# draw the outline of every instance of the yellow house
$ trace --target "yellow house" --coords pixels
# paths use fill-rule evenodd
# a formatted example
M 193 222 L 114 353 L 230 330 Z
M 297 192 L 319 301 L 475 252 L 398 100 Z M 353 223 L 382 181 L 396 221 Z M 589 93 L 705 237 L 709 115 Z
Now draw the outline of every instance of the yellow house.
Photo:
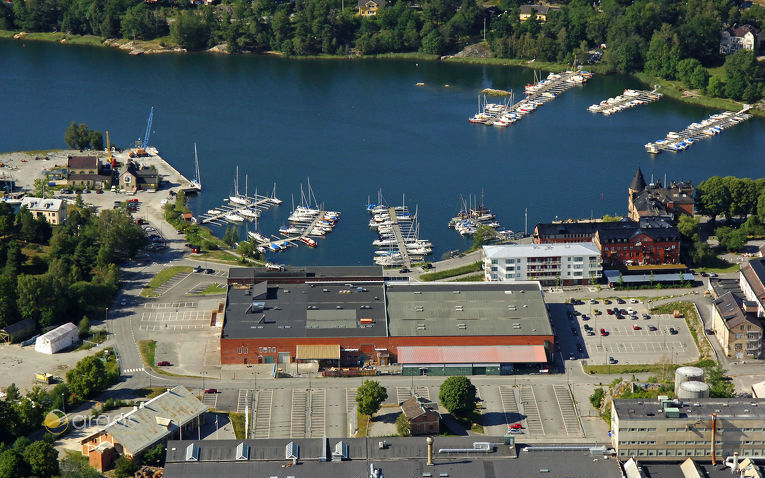
M 546 22 L 548 11 L 549 13 L 550 8 L 549 6 L 539 5 L 522 5 L 520 8 L 520 13 L 519 17 L 522 22 L 528 19 L 534 14 L 537 21 L 542 23 Z
M 27 208 L 36 220 L 39 216 L 43 216 L 50 225 L 59 225 L 64 223 L 66 219 L 66 203 L 61 199 L 45 199 L 33 197 L 24 197 L 21 203 L 21 207 Z
M 386 5 L 386 0 L 358 0 L 358 5 L 359 15 L 364 16 L 372 16 L 376 15 L 378 10 Z

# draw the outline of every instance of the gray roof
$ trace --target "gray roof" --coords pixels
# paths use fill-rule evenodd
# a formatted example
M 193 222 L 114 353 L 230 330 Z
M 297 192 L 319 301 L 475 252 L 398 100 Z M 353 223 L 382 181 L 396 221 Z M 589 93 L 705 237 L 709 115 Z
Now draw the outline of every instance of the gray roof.
M 538 282 L 504 282 L 475 284 L 431 283 L 389 284 L 387 292 L 388 310 L 391 336 L 461 336 L 522 335 L 552 335 L 551 325 L 540 287 Z M 458 323 L 466 324 L 466 328 L 457 328 Z
M 652 461 L 639 461 L 640 465 L 648 474 L 652 478 L 688 478 L 681 469 L 680 463 L 655 463 Z M 726 467 L 713 466 L 711 463 L 700 463 L 696 460 L 695 465 L 703 471 L 703 476 L 710 478 L 730 478 L 738 475 L 732 475 L 730 469 Z
M 729 292 L 731 292 L 739 296 L 744 296 L 740 286 L 739 280 L 735 279 L 726 279 L 717 277 L 719 278 L 709 278 L 709 283 L 714 293 L 714 297 L 720 297 Z
M 142 407 L 137 408 L 110 423 L 94 435 L 104 431 L 112 436 L 131 454 L 137 454 L 168 436 L 181 426 L 206 412 L 208 408 L 183 386 L 178 386 L 144 403 Z M 164 426 L 157 423 L 163 419 L 170 419 L 170 426 Z M 85 437 L 80 443 L 88 442 L 89 437 Z
M 337 283 L 311 284 L 287 284 L 275 285 L 268 283 L 265 299 L 260 298 L 251 291 L 257 288 L 262 289 L 262 282 L 248 289 L 229 287 L 222 338 L 335 337 L 386 337 L 387 333 L 383 284 L 365 284 L 360 292 L 355 284 L 351 287 Z M 251 307 L 253 302 L 265 302 L 265 307 L 262 311 Z M 374 321 L 371 325 L 360 323 L 360 318 L 370 318 Z
M 323 279 L 334 281 L 341 280 L 358 281 L 362 280 L 377 281 L 382 280 L 383 276 L 382 266 L 317 266 L 315 267 L 287 267 L 282 271 L 270 271 L 263 268 L 247 268 L 237 267 L 229 269 L 229 281 L 242 280 L 267 280 L 274 283 L 303 278 L 307 281 L 319 281 Z
M 646 181 L 645 183 L 644 177 L 640 168 L 638 168 L 629 187 L 633 191 L 638 192 L 644 190 L 646 186 Z
M 741 419 L 754 418 L 760 419 L 765 418 L 765 399 L 749 398 L 733 398 L 729 399 L 717 398 L 698 398 L 688 402 L 679 402 L 680 419 L 709 419 L 712 413 L 717 413 L 718 419 L 731 418 Z M 626 420 L 630 418 L 644 420 L 666 420 L 665 415 L 660 411 L 662 405 L 657 399 L 616 399 L 612 402 L 620 421 Z
M 729 329 L 746 322 L 750 323 L 759 329 L 761 328 L 758 321 L 744 313 L 741 305 L 743 299 L 733 294 L 733 292 L 727 292 L 714 301 L 714 305 L 717 311 L 724 320 L 725 325 Z
M 654 282 L 658 283 L 665 282 L 677 282 L 686 281 L 691 282 L 695 279 L 692 273 L 654 273 L 653 278 L 649 272 L 648 274 L 622 274 L 621 278 L 624 283 L 637 283 Z M 618 270 L 607 270 L 603 272 L 603 274 L 610 284 L 619 283 L 620 271 Z
M 520 13 L 525 14 L 531 14 L 533 10 L 538 14 L 547 14 L 551 8 L 549 6 L 537 5 L 520 5 Z
M 249 460 L 234 460 L 236 447 L 243 441 L 169 441 L 164 476 L 168 478 L 188 478 L 218 476 L 229 478 L 259 477 L 334 478 L 368 477 L 370 465 L 381 470 L 383 475 L 391 478 L 408 477 L 422 477 L 427 471 L 433 476 L 484 478 L 523 478 L 539 475 L 540 468 L 550 469 L 550 476 L 565 476 L 571 478 L 616 478 L 621 476 L 616 460 L 606 460 L 581 452 L 529 452 L 516 455 L 514 447 L 502 445 L 502 437 L 435 437 L 433 445 L 433 466 L 426 466 L 426 438 L 387 437 L 383 439 L 342 439 L 348 446 L 348 461 L 319 462 L 324 441 L 320 439 L 244 440 L 249 449 Z M 493 453 L 438 453 L 441 448 L 459 449 L 473 448 L 475 442 L 490 442 L 495 445 Z M 285 449 L 290 440 L 299 447 L 299 458 L 296 466 L 285 468 Z M 198 461 L 186 461 L 186 450 L 189 445 L 199 446 Z M 325 450 L 331 452 L 340 440 L 329 439 Z M 381 450 L 377 443 L 383 440 L 389 445 Z

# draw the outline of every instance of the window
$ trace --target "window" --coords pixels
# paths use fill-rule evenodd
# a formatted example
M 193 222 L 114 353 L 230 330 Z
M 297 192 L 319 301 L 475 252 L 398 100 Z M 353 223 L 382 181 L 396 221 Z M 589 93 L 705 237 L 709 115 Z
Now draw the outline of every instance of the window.
M 244 354 L 248 354 L 248 348 L 246 347 L 244 347 Z
M 241 354 L 242 353 L 242 349 L 240 346 L 238 349 L 238 354 Z
M 494 259 L 492 259 L 491 262 L 491 264 L 498 264 L 498 260 Z
M 647 431 L 650 432 L 656 432 L 656 428 L 648 428 Z

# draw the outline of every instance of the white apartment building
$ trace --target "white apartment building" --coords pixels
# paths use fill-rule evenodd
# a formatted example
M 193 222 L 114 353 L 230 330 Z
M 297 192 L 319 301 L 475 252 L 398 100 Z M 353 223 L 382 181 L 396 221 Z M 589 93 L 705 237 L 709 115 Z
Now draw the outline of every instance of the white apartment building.
M 602 268 L 600 251 L 592 242 L 584 243 L 537 244 L 521 245 L 492 245 L 483 247 L 484 275 L 486 281 L 501 281 L 530 280 L 539 281 L 543 285 L 577 285 L 599 280 L 602 274 Z

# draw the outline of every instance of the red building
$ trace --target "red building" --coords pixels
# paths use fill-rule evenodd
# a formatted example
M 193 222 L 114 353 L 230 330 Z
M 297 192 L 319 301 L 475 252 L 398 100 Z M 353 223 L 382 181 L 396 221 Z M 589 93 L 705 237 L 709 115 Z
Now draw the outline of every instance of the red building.
M 599 229 L 595 236 L 595 243 L 600 250 L 604 267 L 609 266 L 679 264 L 680 234 L 677 228 L 660 219 L 648 219 L 644 218 L 638 223 L 612 223 L 623 225 L 623 227 L 604 227 Z

